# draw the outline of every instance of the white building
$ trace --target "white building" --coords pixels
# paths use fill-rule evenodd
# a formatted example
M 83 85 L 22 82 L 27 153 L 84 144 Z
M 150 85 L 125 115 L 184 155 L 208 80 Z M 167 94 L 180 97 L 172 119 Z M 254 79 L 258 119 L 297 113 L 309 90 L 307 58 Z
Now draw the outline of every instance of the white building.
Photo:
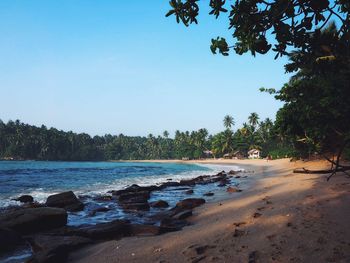
M 259 159 L 260 157 L 260 150 L 256 149 L 250 149 L 252 150 L 248 151 L 248 158 L 251 159 Z

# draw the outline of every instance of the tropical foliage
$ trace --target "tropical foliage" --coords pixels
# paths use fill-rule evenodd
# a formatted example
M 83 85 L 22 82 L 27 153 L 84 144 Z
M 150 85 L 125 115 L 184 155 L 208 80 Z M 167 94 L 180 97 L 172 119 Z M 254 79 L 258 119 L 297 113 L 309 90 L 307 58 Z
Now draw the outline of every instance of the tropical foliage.
M 231 155 L 238 151 L 245 155 L 249 149 L 254 148 L 262 149 L 265 155 L 278 146 L 277 142 L 281 143 L 275 133 L 274 125 L 270 119 L 260 122 L 257 113 L 251 113 L 248 123 L 235 131 L 230 129 L 234 123 L 234 118 L 228 115 L 223 120 L 225 130 L 211 136 L 205 128 L 194 131 L 176 131 L 174 138 L 169 138 L 169 131 L 164 131 L 162 136 L 155 136 L 150 134 L 146 137 L 134 137 L 121 134 L 117 135 L 91 136 L 84 133 L 79 134 L 61 131 L 54 128 L 49 129 L 45 126 L 37 127 L 22 123 L 18 120 L 5 123 L 0 120 L 0 158 L 11 157 L 17 159 L 56 160 L 126 160 L 149 159 L 180 159 L 184 158 L 195 159 L 206 157 L 213 157 L 207 152 L 212 152 L 214 157 L 221 157 L 227 154 Z

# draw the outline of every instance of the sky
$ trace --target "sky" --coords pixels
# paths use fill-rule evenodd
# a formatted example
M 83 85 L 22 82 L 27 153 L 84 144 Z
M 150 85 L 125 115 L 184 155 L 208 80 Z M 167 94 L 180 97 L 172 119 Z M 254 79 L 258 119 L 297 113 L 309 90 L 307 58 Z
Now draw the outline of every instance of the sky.
M 117 134 L 134 135 L 160 134 L 167 129 L 172 136 L 176 130 L 195 130 L 206 127 L 211 134 L 223 130 L 222 119 L 227 114 L 232 115 L 236 122 L 236 128 L 246 121 L 251 112 L 257 112 L 262 120 L 267 117 L 274 119 L 276 112 L 282 104 L 274 99 L 271 95 L 259 92 L 260 87 L 279 89 L 290 77 L 284 73 L 285 58 L 274 60 L 274 54 L 252 56 L 248 54 L 240 56 L 231 52 L 230 56 L 213 55 L 209 49 L 211 37 L 223 36 L 233 43 L 226 15 L 217 19 L 207 15 L 209 9 L 204 5 L 198 24 L 188 28 L 175 22 L 174 16 L 166 19 L 165 15 L 169 9 L 167 0 L 142 0 L 126 1 L 104 0 L 64 0 L 58 1 L 36 0 L 31 1 L 1 0 L 0 6 L 0 118 L 5 121 L 18 119 L 25 123 L 55 127 L 66 131 L 85 132 L 91 135 Z

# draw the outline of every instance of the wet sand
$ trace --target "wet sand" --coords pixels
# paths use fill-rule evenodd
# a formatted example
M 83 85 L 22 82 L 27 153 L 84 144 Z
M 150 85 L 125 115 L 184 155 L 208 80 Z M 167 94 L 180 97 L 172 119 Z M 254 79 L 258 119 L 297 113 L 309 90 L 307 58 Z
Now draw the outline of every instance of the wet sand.
M 290 162 L 286 159 L 272 161 L 260 160 L 212 160 L 198 161 L 194 163 L 227 164 L 237 165 L 251 172 L 241 175 L 249 175 L 241 180 L 242 192 L 227 194 L 225 200 L 208 203 L 194 210 L 194 215 L 190 219 L 192 225 L 185 227 L 182 231 L 169 233 L 158 236 L 125 238 L 120 240 L 110 241 L 87 247 L 70 254 L 69 262 L 81 263 L 128 262 L 252 262 L 350 262 L 350 178 L 340 173 L 333 177 L 330 181 L 326 182 L 326 175 L 304 174 L 293 174 L 292 169 L 304 167 L 312 169 L 320 169 L 328 167 L 328 163 L 320 161 L 314 162 Z

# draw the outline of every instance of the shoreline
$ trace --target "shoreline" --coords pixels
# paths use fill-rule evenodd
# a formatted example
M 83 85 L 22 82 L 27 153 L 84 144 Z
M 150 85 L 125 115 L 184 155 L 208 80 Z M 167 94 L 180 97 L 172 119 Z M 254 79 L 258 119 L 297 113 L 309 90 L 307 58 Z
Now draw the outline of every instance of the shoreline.
M 328 182 L 324 181 L 326 175 L 317 175 L 293 174 L 291 170 L 301 167 L 305 167 L 313 169 L 324 168 L 327 164 L 321 161 L 304 163 L 300 161 L 292 163 L 285 159 L 268 161 L 264 160 L 226 160 L 182 161 L 176 161 L 186 163 L 236 165 L 244 169 L 255 169 L 254 173 L 248 177 L 244 184 L 249 186 L 240 193 L 232 193 L 224 200 L 209 202 L 203 206 L 196 208 L 193 215 L 189 220 L 192 224 L 179 231 L 151 237 L 129 237 L 119 240 L 110 241 L 86 247 L 71 254 L 68 261 L 77 263 L 84 262 L 90 263 L 111 262 L 247 262 L 252 258 L 252 262 L 350 262 L 350 231 L 347 218 L 350 218 L 350 180 L 340 173 Z

